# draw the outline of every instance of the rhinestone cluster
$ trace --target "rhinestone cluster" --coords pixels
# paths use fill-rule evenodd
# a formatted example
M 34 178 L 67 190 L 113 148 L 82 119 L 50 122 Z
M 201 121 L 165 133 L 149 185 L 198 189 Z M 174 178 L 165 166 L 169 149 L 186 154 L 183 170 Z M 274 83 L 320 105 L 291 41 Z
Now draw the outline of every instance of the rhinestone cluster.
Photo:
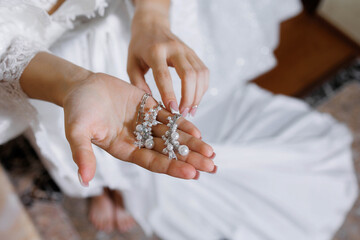
M 175 115 L 171 117 L 169 116 L 168 118 L 169 122 L 167 125 L 169 128 L 162 137 L 162 138 L 165 142 L 165 148 L 161 151 L 165 154 L 168 154 L 169 159 L 177 159 L 177 157 L 175 153 L 175 150 L 179 152 L 180 155 L 185 156 L 189 153 L 189 148 L 185 145 L 180 145 L 179 140 L 178 142 L 179 137 L 179 133 L 176 132 L 178 125 L 177 127 L 176 121 L 182 116 L 179 114 L 175 114 Z
M 161 109 L 161 103 L 159 103 L 155 108 L 151 109 L 146 113 L 144 115 L 142 112 L 143 118 L 143 119 L 142 123 L 138 124 L 135 129 L 134 133 L 136 137 L 136 141 L 134 144 L 140 148 L 145 147 L 148 149 L 152 149 L 154 146 L 154 142 L 152 134 L 152 127 L 157 125 L 161 123 L 160 122 L 156 120 L 157 115 L 158 113 Z

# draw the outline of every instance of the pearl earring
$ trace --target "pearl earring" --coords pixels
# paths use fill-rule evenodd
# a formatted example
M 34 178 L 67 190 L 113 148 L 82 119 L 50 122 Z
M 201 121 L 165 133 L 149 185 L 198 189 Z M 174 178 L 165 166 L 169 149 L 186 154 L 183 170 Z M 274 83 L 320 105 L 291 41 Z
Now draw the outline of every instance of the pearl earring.
M 138 114 L 138 118 L 137 123 L 139 122 L 139 118 L 143 122 L 139 124 L 138 123 L 134 132 L 137 141 L 134 144 L 140 148 L 145 147 L 148 149 L 153 149 L 154 145 L 155 145 L 152 134 L 152 127 L 162 123 L 156 120 L 159 111 L 161 110 L 162 106 L 161 102 L 154 108 L 149 110 L 148 112 L 144 114 L 144 110 L 146 101 L 149 96 L 151 96 L 152 95 L 145 93 L 141 101 L 140 108 Z
M 177 159 L 175 152 L 175 150 L 179 152 L 180 155 L 185 156 L 189 153 L 189 148 L 185 145 L 180 145 L 179 140 L 178 142 L 179 137 L 179 133 L 177 132 L 176 132 L 178 125 L 177 127 L 176 121 L 182 116 L 179 114 L 175 114 L 175 115 L 171 117 L 169 115 L 168 119 L 169 123 L 167 125 L 169 128 L 162 137 L 162 138 L 165 142 L 165 146 L 166 146 L 163 150 L 163 154 L 168 154 L 169 159 Z

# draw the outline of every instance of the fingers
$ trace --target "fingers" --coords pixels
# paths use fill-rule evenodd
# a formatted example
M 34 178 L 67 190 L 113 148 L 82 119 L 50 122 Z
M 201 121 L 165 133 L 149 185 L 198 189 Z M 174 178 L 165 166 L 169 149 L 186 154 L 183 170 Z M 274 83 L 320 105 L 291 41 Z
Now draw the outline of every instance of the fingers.
M 167 174 L 174 177 L 185 179 L 194 179 L 197 175 L 196 169 L 192 165 L 182 161 L 178 161 L 173 159 L 168 159 L 168 157 L 161 153 L 151 150 L 145 148 L 141 148 L 136 150 L 132 153 L 130 161 L 136 164 L 153 172 Z
M 194 99 L 196 91 L 196 78 L 197 78 L 195 69 L 193 67 L 189 62 L 185 55 L 175 55 L 170 58 L 172 65 L 175 67 L 176 71 L 180 78 L 182 83 L 181 94 L 181 99 L 179 108 L 182 115 L 185 116 L 190 112 L 192 104 L 194 101 Z
M 200 171 L 211 172 L 214 170 L 214 163 L 211 159 L 206 157 L 198 152 L 194 151 L 193 146 L 188 145 L 189 149 L 191 150 L 188 155 L 184 156 L 177 154 L 177 158 L 179 161 L 183 161 L 192 165 L 196 169 Z M 164 142 L 161 138 L 155 137 L 154 140 L 155 146 L 154 144 L 154 150 L 162 154 L 162 150 L 165 148 Z
M 163 54 L 157 55 L 153 58 L 151 64 L 150 62 L 150 66 L 152 69 L 153 73 L 156 84 L 162 98 L 162 100 L 168 110 L 173 112 L 174 111 L 178 111 L 179 109 L 174 91 L 172 82 L 169 70 L 168 71 L 168 66 L 165 53 Z
M 129 57 L 128 61 L 127 70 L 130 80 L 130 82 L 134 85 L 138 87 L 146 92 L 151 94 L 151 91 L 148 85 L 145 80 L 144 76 L 144 72 L 142 70 L 140 66 L 136 61 L 136 59 L 132 58 L 130 59 Z
M 170 58 L 171 63 L 175 68 L 179 76 L 182 81 L 182 96 L 180 104 L 180 112 L 183 116 L 187 116 L 188 114 L 195 115 L 198 106 L 200 102 L 208 87 L 209 77 L 209 73 L 207 68 L 204 64 L 193 51 L 189 51 L 187 54 L 175 55 Z
M 179 129 L 197 138 L 201 138 L 201 133 L 200 131 L 194 124 L 182 117 L 177 120 L 178 128 Z M 159 111 L 157 119 L 161 122 L 166 125 L 168 121 L 168 119 L 166 119 L 170 116 L 174 116 L 171 113 L 165 110 L 160 110 L 162 111 Z
M 73 157 L 74 162 L 78 165 L 78 173 L 80 184 L 86 187 L 89 186 L 89 182 L 93 179 L 96 169 L 96 159 L 92 147 L 90 138 L 85 136 L 80 133 L 78 133 L 73 130 L 67 132 L 66 136 L 70 145 Z
M 210 158 L 214 152 L 211 146 L 207 144 L 199 139 L 192 136 L 178 129 L 179 136 L 179 140 L 180 144 L 184 144 L 188 146 L 190 150 L 198 153 L 204 155 L 202 156 L 206 157 Z M 166 125 L 160 124 L 161 125 L 154 126 L 153 129 L 153 136 L 161 138 L 165 133 L 165 132 L 169 130 L 169 129 Z
M 204 64 L 198 57 L 198 56 L 194 54 L 190 54 L 186 57 L 195 70 L 196 72 L 197 77 L 196 86 L 196 90 L 193 102 L 189 113 L 193 116 L 195 116 L 198 105 L 199 105 L 202 98 L 206 91 L 207 91 L 209 82 L 209 72 L 207 68 Z
M 194 52 L 182 43 L 178 42 L 173 42 L 170 44 L 154 45 L 151 49 L 147 57 L 143 59 L 145 65 L 152 69 L 155 81 L 163 102 L 167 109 L 173 113 L 179 111 L 184 116 L 191 114 L 193 117 L 201 100 L 208 87 L 209 79 L 209 73 L 207 68 Z M 150 90 L 144 79 L 144 74 L 138 61 L 135 57 L 129 57 L 128 62 L 128 72 L 131 82 L 135 85 L 141 88 L 147 92 L 151 91 Z M 180 105 L 178 105 L 174 91 L 170 73 L 168 69 L 169 66 L 174 67 L 182 82 L 181 89 L 181 98 Z
M 179 129 L 197 138 L 201 138 L 201 133 L 200 131 L 194 124 L 182 117 L 177 120 L 178 128 Z M 170 112 L 165 109 L 161 109 L 163 110 L 160 110 L 157 116 L 157 120 L 166 125 L 168 121 L 168 119 L 166 118 L 173 116 Z M 147 107 L 152 108 L 156 106 L 157 104 L 156 100 L 153 98 L 149 98 L 147 102 Z

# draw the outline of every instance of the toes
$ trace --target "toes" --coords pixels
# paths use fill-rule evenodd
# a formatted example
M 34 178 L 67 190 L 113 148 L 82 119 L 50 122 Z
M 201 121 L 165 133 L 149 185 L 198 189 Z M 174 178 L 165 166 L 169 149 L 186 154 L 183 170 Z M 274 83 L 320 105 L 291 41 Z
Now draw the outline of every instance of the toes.
M 94 197 L 91 201 L 89 207 L 89 219 L 96 229 L 108 233 L 112 232 L 114 228 L 114 210 L 115 210 L 114 206 L 111 201 L 112 200 L 108 198 L 104 195 L 98 197 Z
M 118 210 L 116 216 L 116 224 L 119 231 L 119 232 L 123 233 L 127 232 L 131 230 L 135 224 L 135 223 L 134 219 L 123 210 Z

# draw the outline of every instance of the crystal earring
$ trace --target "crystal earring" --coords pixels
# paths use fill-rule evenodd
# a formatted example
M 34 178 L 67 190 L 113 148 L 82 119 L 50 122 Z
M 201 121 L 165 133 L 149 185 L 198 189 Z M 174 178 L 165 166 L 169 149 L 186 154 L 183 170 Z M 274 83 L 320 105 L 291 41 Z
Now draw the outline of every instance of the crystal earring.
M 167 125 L 169 128 L 162 137 L 162 138 L 165 142 L 165 146 L 166 146 L 163 150 L 163 154 L 168 154 L 169 159 L 177 159 L 175 152 L 175 150 L 179 152 L 180 155 L 185 156 L 189 153 L 189 148 L 185 145 L 180 145 L 179 140 L 178 142 L 179 137 L 179 133 L 176 131 L 178 126 L 175 122 L 182 116 L 179 114 L 175 114 L 175 115 L 171 117 L 169 115 L 168 119 L 169 123 Z
M 141 111 L 139 115 L 143 116 L 142 123 L 137 125 L 134 133 L 137 141 L 134 144 L 140 148 L 145 147 L 148 149 L 151 149 L 155 146 L 152 134 L 152 127 L 157 125 L 161 123 L 160 122 L 156 120 L 158 113 L 161 110 L 162 106 L 160 102 L 155 108 L 151 109 L 146 113 L 144 115 L 144 111 Z

